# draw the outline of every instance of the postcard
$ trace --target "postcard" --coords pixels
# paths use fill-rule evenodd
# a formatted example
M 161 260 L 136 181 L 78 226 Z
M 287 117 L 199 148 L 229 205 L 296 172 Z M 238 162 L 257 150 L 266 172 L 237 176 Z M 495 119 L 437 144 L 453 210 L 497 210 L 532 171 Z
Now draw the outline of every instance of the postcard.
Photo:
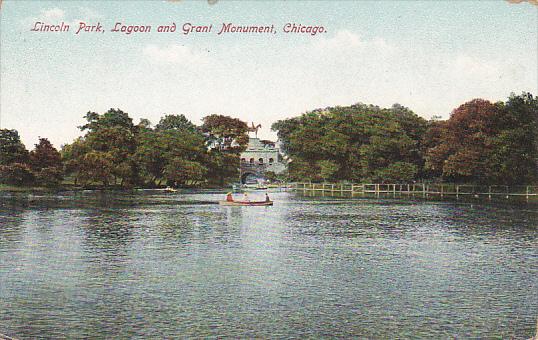
M 375 339 L 538 339 L 538 4 L 537 0 L 453 1 L 383 1 L 87 0 L 0 0 L 0 339 L 344 338 Z

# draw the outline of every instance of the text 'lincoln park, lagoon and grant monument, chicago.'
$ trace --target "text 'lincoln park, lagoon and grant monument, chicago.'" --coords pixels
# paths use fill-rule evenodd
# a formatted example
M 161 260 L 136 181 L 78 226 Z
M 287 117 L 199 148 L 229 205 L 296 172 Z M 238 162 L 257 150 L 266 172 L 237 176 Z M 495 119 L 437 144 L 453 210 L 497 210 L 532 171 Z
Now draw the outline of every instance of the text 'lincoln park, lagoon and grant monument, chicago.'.
M 174 22 L 169 24 L 161 25 L 135 24 L 127 24 L 120 22 L 116 22 L 110 32 L 128 35 L 139 33 L 178 33 L 183 35 L 200 34 L 212 34 L 221 35 L 230 33 L 233 34 L 276 34 L 279 32 L 287 34 L 301 34 L 314 36 L 321 33 L 328 33 L 327 29 L 321 25 L 313 25 L 289 22 L 281 25 L 278 27 L 273 24 L 248 24 L 250 25 L 230 23 L 210 24 L 199 25 L 188 22 L 178 25 Z M 73 32 L 77 35 L 85 33 L 104 33 L 108 30 L 99 22 L 95 23 L 80 22 L 76 23 L 69 23 L 63 22 L 57 23 L 48 23 L 36 20 L 30 30 L 34 32 Z

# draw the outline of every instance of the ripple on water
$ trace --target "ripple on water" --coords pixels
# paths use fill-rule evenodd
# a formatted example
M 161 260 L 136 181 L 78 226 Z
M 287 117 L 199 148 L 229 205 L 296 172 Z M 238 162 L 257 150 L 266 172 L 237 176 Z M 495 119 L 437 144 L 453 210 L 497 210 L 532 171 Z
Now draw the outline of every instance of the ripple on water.
M 221 207 L 212 203 L 222 198 L 222 194 L 165 195 L 159 191 L 127 194 L 74 193 L 57 196 L 0 198 L 0 331 L 24 338 L 145 337 L 271 337 L 470 338 L 527 338 L 533 335 L 538 308 L 538 260 L 538 212 L 526 209 L 446 203 L 392 201 L 388 200 L 336 200 L 299 198 L 287 193 L 272 193 L 274 207 Z

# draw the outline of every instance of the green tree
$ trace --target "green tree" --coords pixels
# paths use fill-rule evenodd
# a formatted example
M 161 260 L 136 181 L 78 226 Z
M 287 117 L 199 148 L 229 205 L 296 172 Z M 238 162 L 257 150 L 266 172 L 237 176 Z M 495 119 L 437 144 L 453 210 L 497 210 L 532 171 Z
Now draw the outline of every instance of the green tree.
M 529 92 L 518 95 L 512 94 L 506 103 L 497 103 L 499 108 L 492 122 L 497 132 L 489 136 L 492 150 L 488 156 L 487 167 L 495 170 L 491 172 L 491 181 L 504 184 L 526 184 L 538 181 L 538 99 L 533 97 Z
M 189 124 L 183 122 L 183 127 L 173 126 L 169 124 L 165 124 L 161 125 L 160 129 L 151 130 L 147 130 L 139 134 L 138 139 L 138 145 L 136 153 L 136 158 L 142 168 L 150 177 L 152 184 L 165 178 L 165 168 L 168 168 L 170 174 L 170 163 L 177 163 L 178 159 L 182 159 L 186 162 L 196 162 L 200 164 L 206 164 L 208 160 L 207 147 L 206 149 L 204 135 L 196 128 L 189 128 Z M 198 177 L 191 180 L 198 181 Z
M 28 152 L 23 144 L 20 139 L 18 132 L 15 130 L 4 129 L 0 129 L 0 165 L 9 165 L 13 163 L 26 163 L 28 160 Z
M 174 158 L 165 166 L 164 174 L 166 179 L 169 184 L 177 185 L 181 185 L 194 184 L 203 180 L 205 174 L 208 170 L 204 166 L 199 163 L 194 161 L 190 161 L 182 158 Z
M 417 165 L 411 163 L 405 162 L 395 162 L 383 168 L 377 170 L 372 174 L 371 179 L 372 182 L 399 183 L 411 182 L 417 176 L 418 170 Z
M 206 135 L 209 148 L 240 154 L 239 153 L 245 150 L 248 143 L 248 127 L 246 123 L 236 118 L 232 118 L 228 116 L 212 114 L 203 118 L 203 124 L 201 129 Z
M 321 160 L 317 162 L 318 168 L 319 166 L 320 171 L 319 175 L 324 181 L 328 181 L 332 179 L 334 175 L 338 172 L 339 168 L 338 164 L 334 161 L 328 160 Z
M 74 182 L 76 186 L 84 176 L 84 157 L 87 153 L 91 152 L 91 148 L 85 141 L 83 137 L 79 137 L 70 144 L 63 145 L 60 152 L 64 166 L 65 175 L 74 177 Z
M 326 179 L 363 181 L 368 180 L 385 169 L 394 171 L 393 163 L 406 162 L 415 165 L 417 169 L 421 169 L 424 163 L 423 154 L 425 147 L 423 139 L 428 123 L 403 106 L 396 104 L 391 109 L 382 109 L 376 106 L 360 104 L 344 107 L 331 107 L 310 111 L 301 116 L 277 122 L 271 128 L 277 131 L 282 145 L 293 161 L 290 165 L 290 177 L 314 180 L 321 177 Z M 325 169 L 323 175 L 316 174 L 314 170 L 320 170 Z
M 213 114 L 203 118 L 203 124 L 200 129 L 206 135 L 206 144 L 210 150 L 208 154 L 209 158 L 207 164 L 209 177 L 217 181 L 221 186 L 227 181 L 236 181 L 239 175 L 240 153 L 246 149 L 248 142 L 248 127 L 246 123 L 238 119 L 227 116 Z
M 58 167 L 43 167 L 38 172 L 34 172 L 36 179 L 36 183 L 43 186 L 50 187 L 56 187 L 60 184 L 63 179 L 64 174 L 62 168 Z
M 5 184 L 21 186 L 26 186 L 34 184 L 35 180 L 35 177 L 29 166 L 27 164 L 17 163 L 13 163 L 9 165 L 0 165 L 0 183 Z
M 318 164 L 312 163 L 304 160 L 298 157 L 294 157 L 289 164 L 289 174 L 290 180 L 295 181 L 317 181 L 321 180 L 320 173 L 320 169 Z
M 82 173 L 86 183 L 93 178 L 105 185 L 112 183 L 124 186 L 132 186 L 139 182 L 139 172 L 138 165 L 135 159 L 135 154 L 137 146 L 137 135 L 146 122 L 142 122 L 142 125 L 135 126 L 127 113 L 117 109 L 111 109 L 101 115 L 94 112 L 88 112 L 85 117 L 88 123 L 80 127 L 81 131 L 86 131 L 86 135 L 83 138 L 84 149 L 88 150 L 81 159 L 77 160 L 81 166 Z M 88 165 L 93 163 L 100 164 L 104 166 L 97 170 L 88 168 Z M 102 171 L 109 171 L 106 174 Z
M 198 131 L 198 127 L 195 125 L 183 115 L 166 115 L 160 119 L 159 123 L 155 127 L 156 130 L 177 130 L 189 132 L 193 133 Z
M 99 151 L 91 151 L 87 153 L 79 160 L 80 164 L 79 180 L 84 185 L 92 183 L 100 183 L 105 187 L 109 186 L 109 185 L 113 179 L 113 173 L 116 168 L 115 160 L 111 153 Z

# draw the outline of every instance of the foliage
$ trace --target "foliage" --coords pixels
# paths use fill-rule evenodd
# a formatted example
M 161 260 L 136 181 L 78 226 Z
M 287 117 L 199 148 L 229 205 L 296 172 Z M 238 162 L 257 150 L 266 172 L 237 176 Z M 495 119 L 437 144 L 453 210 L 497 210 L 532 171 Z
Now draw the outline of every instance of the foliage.
M 287 153 L 291 162 L 287 173 L 278 175 L 268 172 L 266 176 L 272 180 L 312 181 L 407 182 L 424 179 L 459 182 L 499 184 L 523 184 L 538 182 L 538 99 L 529 93 L 512 94 L 507 101 L 494 103 L 481 99 L 475 99 L 458 106 L 447 121 L 425 121 L 403 105 L 395 104 L 390 108 L 362 104 L 313 110 L 296 117 L 275 122 L 271 128 L 278 132 L 281 150 Z M 248 141 L 248 125 L 239 119 L 214 114 L 204 117 L 202 126 L 196 126 L 183 115 L 165 115 L 153 129 L 148 119 L 143 119 L 135 126 L 131 117 L 120 109 L 111 109 L 104 113 L 88 112 L 85 116 L 86 123 L 79 128 L 85 134 L 57 151 L 48 139 L 42 137 L 31 152 L 27 151 L 16 130 L 0 129 L 0 183 L 12 185 L 28 185 L 59 186 L 64 176 L 74 177 L 75 184 L 130 187 L 137 185 L 150 186 L 159 185 L 164 181 L 170 185 L 182 185 L 221 184 L 238 180 L 239 154 L 246 149 Z
M 392 164 L 399 162 L 407 162 L 415 165 L 417 169 L 421 169 L 423 165 L 422 151 L 424 147 L 422 139 L 427 127 L 427 122 L 405 107 L 395 104 L 391 109 L 382 109 L 376 106 L 361 104 L 357 104 L 347 107 L 331 107 L 308 112 L 299 117 L 278 121 L 271 128 L 277 130 L 280 141 L 292 159 L 290 166 L 290 178 L 295 179 L 307 179 L 317 181 L 321 179 L 365 181 L 371 178 L 382 169 L 393 169 Z
M 137 137 L 139 130 L 147 128 L 149 121 L 142 121 L 139 126 L 135 126 L 128 114 L 118 109 L 111 109 L 101 115 L 94 112 L 89 112 L 84 116 L 88 123 L 80 127 L 81 131 L 86 131 L 86 135 L 78 140 L 72 145 L 65 146 L 62 153 L 65 158 L 67 171 L 75 173 L 75 179 L 83 184 L 98 182 L 107 187 L 111 183 L 117 184 L 119 179 L 121 186 L 132 186 L 139 182 L 139 170 L 134 158 L 137 145 Z
M 319 175 L 320 170 L 317 164 L 312 163 L 304 160 L 296 156 L 289 165 L 289 179 L 292 181 L 305 181 L 303 180 L 318 181 L 322 179 Z
M 96 183 L 100 183 L 105 187 L 109 185 L 113 179 L 113 175 L 115 168 L 114 158 L 110 152 L 96 151 L 92 150 L 81 157 L 83 158 L 78 159 L 79 165 L 79 172 L 77 178 L 80 180 L 81 184 Z
M 528 93 L 517 96 L 512 94 L 507 102 L 492 103 L 482 99 L 476 99 L 463 104 L 454 110 L 447 121 L 426 121 L 398 103 L 387 110 L 371 105 L 357 104 L 347 107 L 329 107 L 308 112 L 298 117 L 279 121 L 273 124 L 272 129 L 277 131 L 281 144 L 292 160 L 289 171 L 292 180 L 342 180 L 388 182 L 403 182 L 426 179 L 460 182 L 502 184 L 517 184 L 530 183 L 538 180 L 538 100 Z
M 435 126 L 435 130 L 430 133 L 431 138 L 429 147 L 425 155 L 426 161 L 426 168 L 435 175 L 450 181 L 502 184 L 521 184 L 538 180 L 538 150 L 536 146 L 538 142 L 538 102 L 529 92 L 518 96 L 512 94 L 506 103 L 501 102 L 495 103 L 480 99 L 473 100 L 462 105 L 453 111 L 449 120 Z
M 415 179 L 417 175 L 418 171 L 417 165 L 407 162 L 395 162 L 384 168 L 379 169 L 372 174 L 369 181 L 376 183 L 408 183 Z
M 27 164 L 17 163 L 13 163 L 9 165 L 0 165 L 0 183 L 4 184 L 8 184 L 22 186 L 26 186 L 31 185 L 35 182 L 35 177 L 30 168 Z
M 320 176 L 324 181 L 328 181 L 332 179 L 334 175 L 338 172 L 339 168 L 338 164 L 334 161 L 328 160 L 321 160 L 317 162 L 317 164 L 320 170 Z
M 222 186 L 227 181 L 236 181 L 239 175 L 238 167 L 240 160 L 240 153 L 246 149 L 249 140 L 248 133 L 248 127 L 246 123 L 238 119 L 227 116 L 213 114 L 203 118 L 203 124 L 200 129 L 206 135 L 206 143 L 209 149 L 208 176 Z
M 118 109 L 111 109 L 103 114 L 88 112 L 85 117 L 88 123 L 79 128 L 87 133 L 70 145 L 63 146 L 62 153 L 65 163 L 66 173 L 75 175 L 75 181 L 83 185 L 99 183 L 104 186 L 112 184 L 123 186 L 144 185 L 152 186 L 160 185 L 162 181 L 175 185 L 189 185 L 206 181 L 201 176 L 208 176 L 216 182 L 224 183 L 225 179 L 234 177 L 238 172 L 239 154 L 246 146 L 248 139 L 246 123 L 230 117 L 214 115 L 206 117 L 203 127 L 197 127 L 183 115 L 167 115 L 162 118 L 153 130 L 148 120 L 142 118 L 138 125 L 134 125 L 128 114 Z
M 177 130 L 182 131 L 189 132 L 193 133 L 198 131 L 198 127 L 195 125 L 183 115 L 166 115 L 162 118 L 161 118 L 159 122 L 155 127 L 156 130 Z
M 203 118 L 203 123 L 201 130 L 206 134 L 209 148 L 216 149 L 222 151 L 233 152 L 238 154 L 246 149 L 248 142 L 248 127 L 246 123 L 238 119 L 227 116 L 213 114 Z
M 175 128 L 165 129 L 161 128 L 160 130 L 149 130 L 140 134 L 138 141 L 138 147 L 135 156 L 137 162 L 145 173 L 150 176 L 150 181 L 155 182 L 156 180 L 165 178 L 165 168 L 170 169 L 171 163 L 176 162 L 177 164 L 179 158 L 187 162 L 189 161 L 201 163 L 207 163 L 208 157 L 203 134 L 197 129 L 179 130 Z M 174 181 L 180 183 L 184 183 L 181 181 Z
M 58 168 L 62 166 L 62 162 L 60 153 L 52 145 L 48 139 L 44 138 L 40 138 L 38 144 L 36 144 L 34 149 L 29 154 L 29 162 L 31 166 L 34 171 L 38 171 L 44 168 L 49 168 L 56 167 Z
M 0 129 L 0 165 L 9 165 L 13 163 L 26 163 L 28 159 L 28 152 L 23 144 L 20 139 L 18 132 L 15 130 L 4 129 Z
M 44 138 L 39 138 L 39 143 L 35 145 L 35 148 L 29 154 L 29 165 L 35 177 L 36 184 L 49 187 L 53 187 L 59 185 L 63 178 L 64 171 L 61 156 L 57 149 L 52 145 L 48 139 Z
M 182 158 L 176 157 L 171 160 L 165 167 L 164 174 L 166 179 L 169 184 L 178 185 L 186 185 L 190 182 L 191 184 L 202 181 L 207 170 L 204 166 L 197 162 L 193 161 L 186 160 Z
M 498 103 L 499 109 L 498 114 L 495 118 L 493 123 L 497 128 L 497 132 L 491 136 L 491 142 L 492 150 L 489 155 L 488 164 L 490 168 L 495 170 L 490 173 L 490 181 L 506 184 L 524 184 L 538 181 L 538 98 L 534 98 L 530 93 L 524 93 L 518 96 L 512 94 L 506 103 Z
M 63 175 L 64 173 L 62 167 L 42 167 L 39 171 L 35 173 L 36 183 L 41 186 L 50 187 L 56 187 L 60 184 L 63 179 Z

